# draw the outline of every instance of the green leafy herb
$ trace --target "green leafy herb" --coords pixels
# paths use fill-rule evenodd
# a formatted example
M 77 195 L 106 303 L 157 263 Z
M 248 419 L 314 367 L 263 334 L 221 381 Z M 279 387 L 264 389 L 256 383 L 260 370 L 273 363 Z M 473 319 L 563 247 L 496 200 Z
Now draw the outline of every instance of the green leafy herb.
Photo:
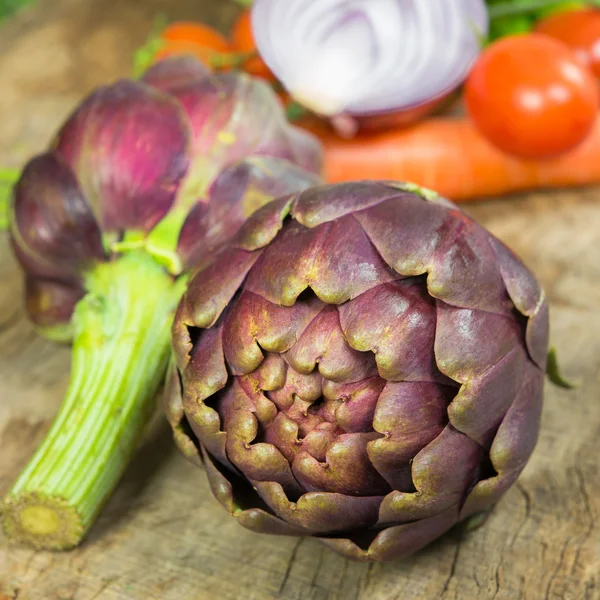
M 29 4 L 31 4 L 33 0 L 0 0 L 0 21 L 2 21 L 8 17 L 14 14 L 15 12 Z
M 0 168 L 0 231 L 4 231 L 8 228 L 9 210 L 9 205 L 13 187 L 19 177 L 20 172 L 16 169 Z
M 164 43 L 161 37 L 161 33 L 164 29 L 167 23 L 167 18 L 163 15 L 157 15 L 154 20 L 152 27 L 146 41 L 143 46 L 136 50 L 133 61 L 133 76 L 138 79 L 152 64 L 157 52 L 161 49 Z
M 583 8 L 587 6 L 600 6 L 600 0 L 487 0 L 490 23 L 489 42 L 508 35 L 524 33 L 532 30 L 537 20 L 556 12 Z

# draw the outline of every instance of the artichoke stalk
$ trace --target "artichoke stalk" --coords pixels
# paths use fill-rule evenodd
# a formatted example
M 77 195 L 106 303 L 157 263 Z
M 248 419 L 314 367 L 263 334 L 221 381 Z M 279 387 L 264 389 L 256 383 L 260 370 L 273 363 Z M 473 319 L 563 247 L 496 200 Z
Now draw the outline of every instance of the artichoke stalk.
M 191 268 L 205 266 L 251 213 L 275 197 L 309 187 L 318 181 L 322 155 L 315 139 L 286 123 L 282 106 L 268 86 L 241 74 L 210 75 L 200 63 L 190 58 L 174 58 L 154 65 L 139 81 L 123 80 L 93 92 L 61 128 L 48 151 L 30 160 L 15 187 L 9 222 L 12 246 L 26 277 L 26 309 L 38 332 L 48 338 L 73 343 L 71 380 L 65 400 L 48 434 L 3 501 L 3 523 L 8 536 L 39 548 L 64 549 L 78 545 L 120 478 L 153 411 L 155 397 L 163 382 L 170 353 L 170 325 Z
M 349 559 L 387 562 L 418 550 L 464 519 L 480 519 L 515 482 L 535 447 L 538 434 L 548 345 L 548 304 L 536 278 L 508 248 L 446 199 L 411 185 L 388 182 L 359 182 L 339 185 L 323 185 L 275 200 L 252 215 L 215 261 L 194 275 L 179 305 L 173 326 L 174 359 L 169 368 L 163 403 L 178 446 L 190 460 L 205 467 L 214 496 L 241 525 L 256 532 L 314 537 Z

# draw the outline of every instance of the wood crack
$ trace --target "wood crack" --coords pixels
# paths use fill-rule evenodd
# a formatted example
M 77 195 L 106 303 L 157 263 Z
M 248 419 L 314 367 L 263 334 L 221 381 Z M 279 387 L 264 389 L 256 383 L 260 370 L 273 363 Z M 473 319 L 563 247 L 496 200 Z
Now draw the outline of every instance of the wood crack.
M 280 585 L 279 592 L 281 594 L 288 580 L 300 546 L 304 540 L 304 537 L 299 537 L 292 551 L 287 564 L 283 579 Z
M 569 542 L 571 538 L 570 537 L 565 540 L 561 550 L 558 563 L 551 576 L 549 580 L 544 598 L 549 599 L 552 585 L 562 565 L 566 552 Z
M 495 590 L 491 600 L 495 600 L 500 590 L 500 570 L 502 566 L 503 562 L 503 555 L 501 555 L 500 560 L 495 570 L 494 577 L 495 586 Z
M 323 554 L 324 548 L 319 546 L 319 555 L 317 564 L 315 570 L 314 568 L 313 576 L 310 582 L 309 590 L 316 589 L 322 589 L 321 586 L 317 585 L 317 580 L 320 573 L 321 568 L 323 561 Z
M 573 574 L 579 560 L 580 553 L 590 536 L 595 526 L 595 518 L 592 512 L 590 499 L 585 486 L 585 479 L 580 467 L 577 463 L 574 468 L 575 476 L 578 482 L 579 489 L 585 510 L 589 518 L 589 522 L 585 533 L 583 539 L 580 544 L 578 544 L 571 572 Z
M 531 498 L 528 492 L 524 486 L 518 481 L 516 481 L 515 488 L 520 492 L 524 499 L 524 516 L 517 529 L 509 545 L 512 549 L 520 533 L 527 523 L 529 519 L 531 508 Z
M 444 585 L 440 594 L 440 598 L 444 597 L 449 587 L 451 581 L 455 574 L 456 568 L 460 554 L 460 550 L 463 538 L 462 533 L 457 541 L 455 550 L 449 574 L 447 578 L 444 583 Z

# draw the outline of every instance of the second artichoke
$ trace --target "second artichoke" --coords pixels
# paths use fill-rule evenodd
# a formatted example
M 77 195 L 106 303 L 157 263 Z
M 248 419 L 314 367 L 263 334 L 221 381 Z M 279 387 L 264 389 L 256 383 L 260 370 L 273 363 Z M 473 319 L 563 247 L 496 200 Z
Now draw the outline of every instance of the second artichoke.
M 3 524 L 8 536 L 39 548 L 64 549 L 79 544 L 125 469 L 149 419 L 168 364 L 170 323 L 191 269 L 206 264 L 252 212 L 279 195 L 305 188 L 320 180 L 321 151 L 316 139 L 287 123 L 282 106 L 269 86 L 242 74 L 230 73 L 213 76 L 196 60 L 182 56 L 155 64 L 140 81 L 123 80 L 92 92 L 65 122 L 48 150 L 28 162 L 16 186 L 9 219 L 12 247 L 25 275 L 26 309 L 38 332 L 52 339 L 73 342 L 72 377 L 62 407 L 45 439 L 2 502 Z

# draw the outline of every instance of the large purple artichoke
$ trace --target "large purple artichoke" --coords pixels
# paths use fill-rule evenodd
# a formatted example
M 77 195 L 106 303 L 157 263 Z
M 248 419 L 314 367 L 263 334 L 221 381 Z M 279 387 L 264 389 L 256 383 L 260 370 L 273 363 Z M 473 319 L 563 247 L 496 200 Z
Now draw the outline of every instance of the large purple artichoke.
M 165 405 L 177 444 L 186 456 L 205 467 L 215 497 L 245 528 L 264 533 L 313 536 L 350 559 L 388 561 L 416 551 L 465 518 L 488 510 L 514 482 L 537 444 L 548 341 L 548 309 L 542 288 L 520 260 L 504 245 L 450 202 L 413 186 L 384 182 L 322 186 L 277 200 L 255 213 L 216 262 L 196 274 L 179 306 L 172 331 L 176 362 L 170 370 Z
M 141 81 L 124 80 L 93 92 L 63 125 L 48 151 L 30 161 L 16 186 L 9 229 L 15 253 L 26 275 L 27 310 L 38 331 L 50 338 L 74 342 L 71 381 L 63 406 L 48 435 L 3 502 L 4 524 L 7 535 L 43 548 L 66 548 L 78 544 L 122 474 L 152 411 L 154 398 L 163 381 L 169 357 L 169 333 L 173 314 L 185 286 L 190 268 L 207 264 L 253 211 L 276 197 L 309 187 L 319 180 L 321 153 L 317 140 L 287 123 L 282 106 L 268 86 L 241 74 L 210 75 L 195 59 L 181 58 L 163 61 L 149 70 Z

